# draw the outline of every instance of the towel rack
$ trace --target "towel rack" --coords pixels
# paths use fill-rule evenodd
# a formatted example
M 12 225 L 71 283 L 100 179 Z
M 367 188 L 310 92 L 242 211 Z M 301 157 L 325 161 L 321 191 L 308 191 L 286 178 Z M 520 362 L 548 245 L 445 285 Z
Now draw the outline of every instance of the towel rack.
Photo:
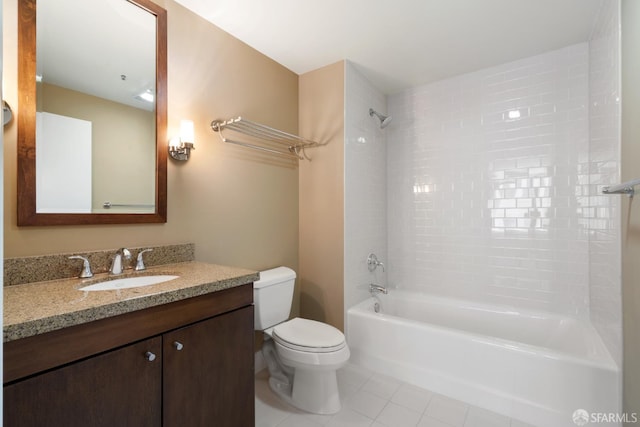
M 113 203 L 109 201 L 105 201 L 103 204 L 103 208 L 108 209 L 112 208 L 113 207 L 125 207 L 144 208 L 155 208 L 155 205 L 151 204 L 121 204 Z
M 262 124 L 245 119 L 240 117 L 224 121 L 212 121 L 211 126 L 212 130 L 219 133 L 222 142 L 234 144 L 264 152 L 294 159 L 306 160 L 311 160 L 306 154 L 305 149 L 321 145 L 321 144 Z M 243 134 L 252 138 L 255 142 L 240 141 L 227 138 L 223 135 L 223 131 L 228 129 Z
M 630 197 L 633 197 L 635 193 L 635 189 L 633 188 L 637 185 L 640 185 L 640 178 L 632 180 L 619 184 L 611 186 L 604 187 L 602 190 L 603 194 L 626 194 Z

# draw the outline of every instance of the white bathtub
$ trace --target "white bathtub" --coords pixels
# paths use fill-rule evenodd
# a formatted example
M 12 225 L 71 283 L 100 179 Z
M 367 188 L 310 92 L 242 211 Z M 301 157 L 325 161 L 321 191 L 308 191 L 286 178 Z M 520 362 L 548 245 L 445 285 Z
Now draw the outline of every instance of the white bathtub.
M 347 341 L 352 353 L 351 362 L 425 388 L 541 427 L 576 427 L 571 416 L 576 409 L 583 409 L 590 413 L 621 413 L 619 371 L 594 328 L 589 323 L 551 314 L 522 311 L 510 311 L 499 307 L 395 290 L 391 290 L 389 294 L 369 299 L 349 309 L 347 317 Z M 379 302 L 380 313 L 374 311 L 375 302 Z

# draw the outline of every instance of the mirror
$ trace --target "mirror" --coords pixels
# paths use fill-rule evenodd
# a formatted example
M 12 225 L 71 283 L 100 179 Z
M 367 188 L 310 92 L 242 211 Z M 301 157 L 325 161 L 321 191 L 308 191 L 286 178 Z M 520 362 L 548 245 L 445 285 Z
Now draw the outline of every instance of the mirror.
M 149 0 L 36 0 L 18 0 L 18 61 L 18 225 L 126 224 L 166 222 L 167 101 L 166 92 L 167 48 L 166 11 Z

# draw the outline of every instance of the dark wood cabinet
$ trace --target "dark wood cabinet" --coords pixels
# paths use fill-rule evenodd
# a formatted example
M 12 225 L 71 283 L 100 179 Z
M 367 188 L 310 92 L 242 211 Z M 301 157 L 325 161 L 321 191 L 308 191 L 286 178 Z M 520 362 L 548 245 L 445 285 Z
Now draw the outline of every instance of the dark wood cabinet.
M 163 413 L 164 427 L 214 426 L 219 427 L 228 427 L 251 426 L 254 422 L 253 326 L 253 307 L 247 307 L 231 313 L 204 321 L 194 325 L 173 331 L 163 335 Z
M 220 292 L 148 309 L 128 315 L 103 320 L 57 332 L 6 343 L 5 348 L 4 427 L 143 426 L 157 427 L 254 426 L 254 377 L 252 284 Z M 95 336 L 88 334 L 93 328 L 100 333 Z M 58 354 L 45 354 L 59 348 Z M 33 361 L 24 361 L 31 353 Z M 51 359 L 56 360 L 57 366 L 51 366 Z M 80 338 L 89 336 L 86 340 L 78 342 Z M 106 342 L 110 348 L 103 350 Z
M 97 427 L 129 426 L 152 427 L 161 425 L 161 387 L 162 361 L 160 356 L 162 340 L 159 336 L 115 350 L 15 383 L 4 388 L 4 426 L 36 427 L 49 426 L 82 427 L 92 426 Z

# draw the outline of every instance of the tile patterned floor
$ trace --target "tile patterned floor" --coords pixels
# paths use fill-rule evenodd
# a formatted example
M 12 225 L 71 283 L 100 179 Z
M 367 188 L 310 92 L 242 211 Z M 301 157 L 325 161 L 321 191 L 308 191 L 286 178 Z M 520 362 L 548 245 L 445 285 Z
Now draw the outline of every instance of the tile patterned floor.
M 256 374 L 256 427 L 492 427 L 533 427 L 524 423 L 402 382 L 387 376 L 375 373 L 352 364 L 348 364 L 337 373 L 343 405 L 342 409 L 338 414 L 325 416 L 304 413 L 283 402 L 268 388 L 268 372 L 264 370 Z

